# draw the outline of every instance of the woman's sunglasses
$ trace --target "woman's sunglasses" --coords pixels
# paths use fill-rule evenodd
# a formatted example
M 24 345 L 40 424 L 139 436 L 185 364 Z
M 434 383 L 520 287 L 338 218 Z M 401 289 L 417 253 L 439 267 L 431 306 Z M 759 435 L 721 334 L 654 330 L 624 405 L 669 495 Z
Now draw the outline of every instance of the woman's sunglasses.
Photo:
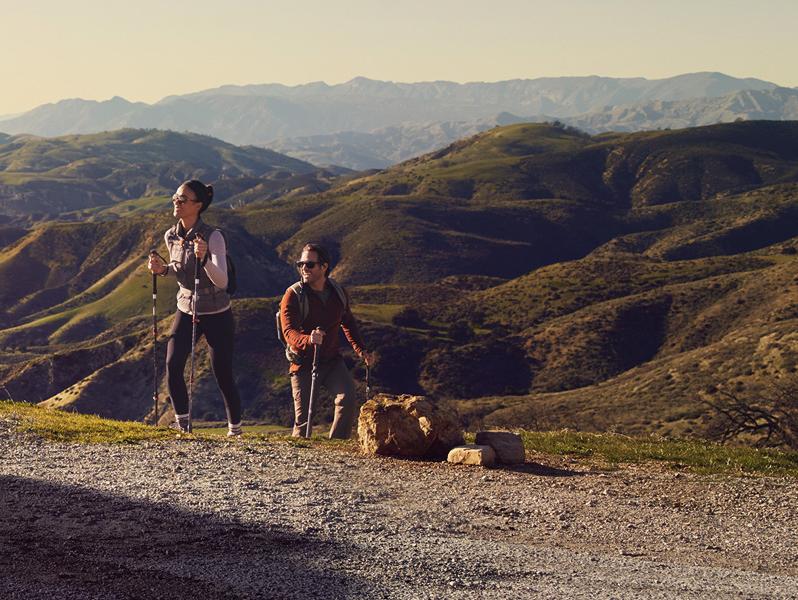
M 317 261 L 296 261 L 295 264 L 298 269 L 302 269 L 303 267 L 307 267 L 309 271 L 310 270 L 314 269 L 318 263 Z
M 174 203 L 181 205 L 186 203 L 187 202 L 194 202 L 187 197 L 183 195 L 180 195 L 176 194 L 172 196 L 171 201 Z

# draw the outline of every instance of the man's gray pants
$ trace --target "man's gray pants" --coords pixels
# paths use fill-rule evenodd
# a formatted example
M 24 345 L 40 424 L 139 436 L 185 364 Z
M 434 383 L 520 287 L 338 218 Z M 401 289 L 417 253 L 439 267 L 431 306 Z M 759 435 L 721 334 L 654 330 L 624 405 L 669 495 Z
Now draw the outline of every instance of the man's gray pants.
M 329 434 L 330 438 L 348 439 L 351 435 L 357 402 L 354 381 L 341 356 L 319 366 L 316 397 L 314 401 L 314 413 L 318 415 L 318 388 L 323 387 L 334 396 L 334 418 Z M 295 409 L 295 418 L 292 436 L 297 437 L 305 436 L 309 400 L 311 385 L 311 364 L 301 366 L 299 371 L 291 374 L 291 383 Z

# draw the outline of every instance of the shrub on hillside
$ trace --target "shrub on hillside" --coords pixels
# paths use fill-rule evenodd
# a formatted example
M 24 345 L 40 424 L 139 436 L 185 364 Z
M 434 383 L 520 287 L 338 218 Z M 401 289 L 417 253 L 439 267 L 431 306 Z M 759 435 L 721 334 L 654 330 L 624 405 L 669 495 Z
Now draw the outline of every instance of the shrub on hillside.
M 737 386 L 730 391 L 712 386 L 704 393 L 703 402 L 712 409 L 712 413 L 706 417 L 706 433 L 708 437 L 724 442 L 736 440 L 753 440 L 757 446 L 770 447 L 787 447 L 798 450 L 798 376 L 792 375 L 772 382 L 759 393 L 747 392 L 744 387 Z
M 404 327 L 409 327 L 422 328 L 427 327 L 427 324 L 416 309 L 410 307 L 406 307 L 392 317 L 392 323 L 397 326 Z
M 528 392 L 532 377 L 529 363 L 524 351 L 504 341 L 494 340 L 483 343 L 468 344 L 458 347 L 433 350 L 423 360 L 420 381 L 426 392 L 440 397 L 453 398 L 477 398 L 482 396 L 523 394 Z
M 447 336 L 457 343 L 466 343 L 470 341 L 474 338 L 474 333 L 472 328 L 468 322 L 463 320 L 459 320 L 451 324 L 447 330 Z

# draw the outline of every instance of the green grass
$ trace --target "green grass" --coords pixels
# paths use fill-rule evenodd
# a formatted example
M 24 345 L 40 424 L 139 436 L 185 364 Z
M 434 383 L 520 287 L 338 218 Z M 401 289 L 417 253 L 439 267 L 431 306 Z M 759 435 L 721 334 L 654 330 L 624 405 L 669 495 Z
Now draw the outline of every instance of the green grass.
M 18 432 L 36 435 L 47 440 L 60 442 L 122 444 L 150 440 L 170 439 L 175 437 L 175 433 L 164 427 L 151 427 L 138 422 L 110 420 L 94 416 L 47 409 L 30 404 L 1 401 L 0 406 L 0 417 L 14 421 Z
M 524 431 L 520 432 L 526 451 L 552 455 L 562 455 L 614 468 L 621 464 L 662 463 L 671 468 L 680 469 L 684 468 L 698 473 L 740 475 L 798 476 L 798 453 L 746 447 L 727 446 L 705 441 L 664 439 L 653 437 L 632 437 L 615 434 L 593 434 L 564 430 L 551 432 L 540 432 Z
M 664 439 L 652 437 L 632 437 L 615 434 L 593 434 L 564 430 L 547 432 L 520 431 L 527 452 L 552 456 L 566 456 L 583 463 L 605 469 L 620 469 L 623 465 L 649 463 L 660 464 L 672 469 L 684 469 L 703 474 L 739 475 L 798 476 L 798 453 L 721 445 L 705 441 Z M 153 427 L 136 422 L 108 420 L 94 416 L 48 409 L 29 404 L 0 401 L 0 418 L 12 421 L 19 432 L 33 434 L 49 441 L 92 444 L 119 444 L 174 439 L 177 433 L 165 427 Z M 311 440 L 288 437 L 285 427 L 271 425 L 245 426 L 245 441 L 266 440 L 287 443 L 295 447 L 309 448 L 319 446 L 355 451 L 357 446 L 356 440 L 328 440 L 325 433 L 326 428 L 320 426 Z M 221 440 L 228 428 L 214 424 L 198 424 L 192 438 L 207 440 Z M 466 438 L 473 441 L 473 433 Z
M 151 212 L 165 212 L 170 202 L 169 196 L 159 195 L 142 197 L 129 200 L 120 201 L 110 206 L 99 206 L 63 213 L 60 218 L 65 221 L 74 220 L 88 221 L 108 219 L 115 217 L 123 217 Z
M 50 343 L 62 342 L 64 337 L 69 335 L 70 329 L 80 325 L 83 321 L 93 318 L 101 319 L 109 326 L 132 317 L 147 317 L 151 308 L 150 274 L 138 268 L 130 274 L 125 280 L 108 294 L 95 301 L 36 319 L 21 325 L 3 330 L 0 334 L 0 343 L 4 343 L 9 336 L 23 333 L 30 330 L 32 336 L 38 331 L 42 335 L 47 335 Z M 174 281 L 166 281 L 161 285 L 167 289 L 159 290 L 159 314 L 161 318 L 170 312 L 167 301 L 161 301 L 160 297 L 173 298 L 175 285 Z
M 51 180 L 59 182 L 60 178 L 55 176 L 47 176 L 40 173 L 25 173 L 7 171 L 0 173 L 0 183 L 7 185 L 23 185 L 33 181 Z
M 0 404 L 0 420 L 10 420 L 18 433 L 35 435 L 45 440 L 56 442 L 88 444 L 121 444 L 176 439 L 179 434 L 166 427 L 155 427 L 138 422 L 106 419 L 95 416 L 40 407 L 32 404 L 2 400 Z M 286 443 L 296 447 L 313 447 L 320 445 L 354 451 L 357 443 L 352 440 L 331 440 L 326 437 L 327 426 L 319 425 L 311 439 L 299 439 L 288 436 L 286 427 L 274 425 L 244 425 L 244 441 L 270 441 Z M 188 438 L 209 441 L 226 441 L 227 425 L 197 423 L 193 434 Z
M 382 323 L 391 323 L 393 317 L 401 311 L 406 306 L 401 304 L 356 304 L 351 307 L 354 315 L 359 319 Z
M 97 301 L 84 305 L 81 309 L 82 316 L 104 316 L 110 323 L 115 323 L 130 317 L 150 314 L 152 289 L 151 284 L 152 276 L 144 267 L 142 260 L 135 260 L 130 261 L 130 273 L 126 279 Z M 173 278 L 159 280 L 159 296 L 161 312 L 165 314 L 172 311 L 169 308 L 177 287 Z
M 243 426 L 243 431 L 248 435 L 263 435 L 272 434 L 270 435 L 280 434 L 285 435 L 288 430 L 285 426 L 263 424 L 255 425 L 247 425 L 246 422 Z M 228 431 L 228 427 L 226 423 L 223 424 L 197 424 L 193 427 L 195 434 L 217 436 L 225 436 Z
M 47 336 L 48 337 L 65 325 L 79 314 L 79 309 L 76 308 L 71 310 L 47 316 L 32 322 L 9 328 L 0 331 L 0 346 L 4 346 L 8 344 L 10 340 L 27 339 Z M 16 341 L 15 344 L 30 345 L 36 345 L 26 342 L 20 342 Z
M 146 317 L 151 314 L 151 275 L 143 268 L 142 259 L 136 258 L 125 262 L 113 271 L 118 274 L 119 281 L 104 294 L 94 301 L 86 301 L 107 290 L 102 279 L 83 292 L 69 299 L 60 305 L 51 307 L 41 312 L 48 313 L 41 317 L 33 314 L 31 320 L 26 323 L 0 331 L 0 346 L 11 336 L 25 336 L 27 331 L 35 338 L 38 331 L 39 337 L 47 336 L 49 343 L 60 343 L 66 341 L 74 341 L 75 335 L 74 328 L 91 319 L 109 326 L 131 318 Z M 176 282 L 172 277 L 159 281 L 158 315 L 160 319 L 171 313 L 176 289 Z M 91 337 L 95 332 L 90 327 L 85 334 L 78 333 L 77 337 Z M 82 300 L 81 305 L 74 305 Z M 112 274 L 105 276 L 110 278 Z

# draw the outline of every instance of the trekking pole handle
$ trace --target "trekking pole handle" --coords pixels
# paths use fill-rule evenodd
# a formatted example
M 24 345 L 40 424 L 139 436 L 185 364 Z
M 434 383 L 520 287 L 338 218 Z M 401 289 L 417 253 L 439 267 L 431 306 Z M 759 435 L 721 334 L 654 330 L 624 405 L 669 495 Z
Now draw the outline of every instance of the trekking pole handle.
M 200 266 L 204 267 L 207 260 L 209 256 L 209 248 L 206 246 L 205 254 L 200 262 Z M 193 240 L 194 244 L 198 241 L 206 242 L 204 236 L 199 232 L 197 232 Z M 199 260 L 196 254 L 196 246 L 192 245 L 192 250 L 195 256 L 195 260 Z
M 161 261 L 168 271 L 168 261 L 162 256 L 153 248 L 149 253 L 149 257 L 156 257 L 161 260 Z M 153 293 L 157 293 L 156 291 L 157 287 L 155 276 L 156 278 L 157 274 L 153 272 Z M 161 275 L 165 275 L 164 271 Z

